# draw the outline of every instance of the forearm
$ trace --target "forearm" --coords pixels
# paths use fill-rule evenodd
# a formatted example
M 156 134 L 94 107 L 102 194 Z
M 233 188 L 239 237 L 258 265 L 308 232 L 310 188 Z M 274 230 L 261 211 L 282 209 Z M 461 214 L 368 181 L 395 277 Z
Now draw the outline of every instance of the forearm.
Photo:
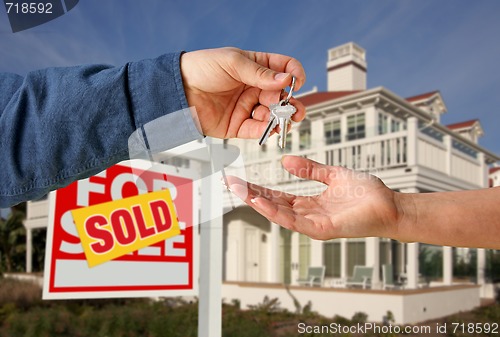
M 134 131 L 163 116 L 188 108 L 180 75 L 179 54 L 168 54 L 155 59 L 133 62 L 121 67 L 95 65 L 66 68 L 54 68 L 32 72 L 24 77 L 4 73 L 0 78 L 0 194 L 0 207 L 5 207 L 23 201 L 39 197 L 54 189 L 68 184 L 75 180 L 87 177 L 129 157 L 129 138 Z M 172 147 L 200 136 L 190 116 L 171 119 L 177 122 L 162 129 L 163 135 Z
M 398 192 L 396 195 L 401 213 L 394 239 L 406 242 L 420 242 L 438 245 L 500 249 L 500 187 L 487 189 L 468 191 L 408 194 Z

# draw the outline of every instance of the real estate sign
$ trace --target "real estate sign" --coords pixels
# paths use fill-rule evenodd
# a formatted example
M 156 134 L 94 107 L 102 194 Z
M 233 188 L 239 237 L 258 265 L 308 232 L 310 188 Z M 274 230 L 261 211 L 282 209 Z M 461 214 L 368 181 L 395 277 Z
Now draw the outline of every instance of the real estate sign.
M 193 173 L 188 170 L 157 164 L 152 167 L 147 163 L 137 160 L 116 165 L 92 177 L 75 182 L 68 186 L 51 193 L 45 264 L 44 288 L 43 299 L 126 297 L 141 297 L 197 295 L 198 263 L 198 232 L 194 226 L 198 223 L 197 188 Z

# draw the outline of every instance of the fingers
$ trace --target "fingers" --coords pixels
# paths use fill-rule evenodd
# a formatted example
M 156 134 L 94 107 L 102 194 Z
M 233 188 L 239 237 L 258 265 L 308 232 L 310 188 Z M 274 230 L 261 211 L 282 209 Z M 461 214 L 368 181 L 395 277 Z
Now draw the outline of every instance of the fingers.
M 304 69 L 301 63 L 297 60 L 291 57 L 284 55 L 272 53 L 258 52 L 246 51 L 242 51 L 248 58 L 265 67 L 277 72 L 292 74 L 296 77 L 296 81 L 295 90 L 298 90 L 302 87 L 306 80 L 306 77 Z M 286 80 L 285 86 L 291 85 L 291 77 Z
M 270 114 L 268 106 L 272 103 L 276 103 L 279 98 L 279 92 L 273 91 L 263 91 L 257 88 L 248 88 L 240 97 L 232 115 L 229 123 L 227 136 L 231 137 L 235 137 L 247 139 L 255 139 L 261 137 L 268 124 Z M 292 97 L 290 104 L 294 105 L 297 110 L 292 117 L 293 122 L 299 122 L 303 120 L 305 116 L 305 106 L 298 100 Z
M 253 116 L 250 112 L 251 117 L 258 120 L 263 121 L 268 121 L 270 113 L 268 106 L 270 105 L 258 105 L 253 107 Z M 289 103 L 296 107 L 297 111 L 292 115 L 292 121 L 297 122 L 302 121 L 305 117 L 306 110 L 302 103 L 296 99 L 292 98 Z
M 296 85 L 295 90 L 299 90 L 305 81 L 305 72 L 300 62 L 290 57 L 284 55 L 267 53 L 241 51 L 242 57 L 233 60 L 234 64 L 232 67 L 236 73 L 240 81 L 248 85 L 257 87 L 263 90 L 280 90 L 290 85 L 292 81 L 292 73 L 296 78 Z
M 294 122 L 298 122 L 302 121 L 305 117 L 306 113 L 306 109 L 302 102 L 292 97 L 290 100 L 290 104 L 294 106 L 297 109 L 295 113 L 293 114 L 292 119 Z
M 289 206 L 297 196 L 279 191 L 270 189 L 257 185 L 247 182 L 239 178 L 232 176 L 227 176 L 226 178 L 229 189 L 232 191 L 245 202 L 250 202 L 251 198 L 263 197 L 277 204 Z
M 334 238 L 327 230 L 332 227 L 327 216 L 326 216 L 314 208 L 315 202 L 315 198 L 310 196 L 304 197 L 299 197 L 291 194 L 269 189 L 256 185 L 248 183 L 234 176 L 227 176 L 226 178 L 231 191 L 235 194 L 247 204 L 272 222 L 278 224 L 284 228 L 305 234 L 315 239 L 324 240 Z
M 272 190 L 256 185 L 248 183 L 234 176 L 228 176 L 227 181 L 231 191 L 251 207 L 273 222 L 279 224 L 287 229 L 296 230 L 298 225 L 310 226 L 310 220 L 302 216 L 298 216 L 294 210 L 292 204 L 296 196 L 278 191 Z
M 285 169 L 292 174 L 300 178 L 315 180 L 323 183 L 328 185 L 332 183 L 332 180 L 336 171 L 336 168 L 331 166 L 321 164 L 317 162 L 304 158 L 296 156 L 288 156 L 290 155 L 282 157 L 282 164 Z

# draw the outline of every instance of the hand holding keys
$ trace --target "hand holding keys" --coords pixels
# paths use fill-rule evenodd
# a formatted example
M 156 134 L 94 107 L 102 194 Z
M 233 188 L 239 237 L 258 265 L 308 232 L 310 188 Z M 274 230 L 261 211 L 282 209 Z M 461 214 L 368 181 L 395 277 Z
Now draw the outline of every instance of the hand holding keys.
M 291 120 L 292 115 L 296 112 L 296 108 L 289 103 L 290 98 L 292 97 L 296 79 L 293 75 L 289 94 L 286 99 L 281 100 L 279 103 L 269 105 L 270 113 L 270 118 L 267 126 L 264 132 L 259 141 L 259 145 L 264 145 L 271 133 L 275 128 L 278 124 L 280 128 L 279 140 L 279 144 L 280 148 L 284 149 L 286 142 L 286 137 L 288 126 Z

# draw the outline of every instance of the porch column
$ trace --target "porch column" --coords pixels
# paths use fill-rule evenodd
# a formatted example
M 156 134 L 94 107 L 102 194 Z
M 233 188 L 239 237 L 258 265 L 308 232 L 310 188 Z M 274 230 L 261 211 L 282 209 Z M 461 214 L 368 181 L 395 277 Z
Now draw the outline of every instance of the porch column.
M 30 228 L 25 227 L 26 229 L 26 272 L 31 274 L 32 270 L 32 229 Z
M 368 138 L 376 136 L 378 133 L 378 115 L 377 110 L 375 106 L 371 106 L 364 109 L 365 113 L 365 123 L 366 137 Z
M 484 249 L 477 249 L 477 284 L 482 285 L 486 284 L 485 277 L 486 255 L 486 250 Z
M 324 265 L 323 256 L 323 241 L 310 239 L 311 245 L 311 255 L 310 260 L 311 266 L 318 267 L 318 266 L 322 266 Z
M 419 243 L 407 243 L 407 268 L 406 272 L 407 276 L 407 289 L 414 289 L 418 288 L 419 270 L 419 259 L 418 261 L 419 253 Z
M 406 255 L 406 244 L 401 242 L 397 245 L 398 247 L 397 252 L 399 260 L 398 261 L 398 265 L 399 271 L 398 276 L 405 272 L 405 268 L 406 264 L 405 265 Z
M 370 237 L 365 239 L 365 243 L 366 247 L 365 252 L 365 256 L 366 266 L 373 267 L 373 272 L 372 276 L 371 285 L 372 289 L 377 289 L 381 288 L 380 279 L 380 250 L 379 246 L 380 242 L 380 238 L 376 237 Z
M 341 240 L 340 238 L 340 274 L 341 278 L 347 278 L 348 276 L 348 271 L 347 269 L 348 265 L 347 240 L 346 238 L 342 238 Z
M 291 284 L 293 285 L 297 285 L 297 280 L 299 277 L 299 257 L 300 253 L 299 248 L 299 233 L 295 232 L 293 232 L 291 236 Z
M 418 121 L 416 117 L 409 117 L 407 120 L 407 166 L 410 167 L 417 165 L 417 155 L 418 133 Z
M 280 246 L 279 241 L 280 230 L 280 226 L 276 224 L 271 222 L 270 225 L 271 229 L 269 247 L 269 263 L 268 282 L 275 283 L 279 283 L 279 256 L 280 258 L 279 250 Z
M 444 285 L 452 285 L 453 281 L 453 265 L 452 248 L 444 245 L 443 250 L 443 281 Z

